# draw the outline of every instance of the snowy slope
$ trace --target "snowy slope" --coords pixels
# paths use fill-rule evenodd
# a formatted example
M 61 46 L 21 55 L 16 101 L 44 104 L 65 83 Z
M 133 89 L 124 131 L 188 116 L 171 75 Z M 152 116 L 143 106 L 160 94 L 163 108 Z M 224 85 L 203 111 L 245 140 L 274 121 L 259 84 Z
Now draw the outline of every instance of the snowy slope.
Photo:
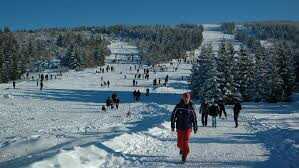
M 200 127 L 198 133 L 192 136 L 190 143 L 191 153 L 186 163 L 182 165 L 176 144 L 176 133 L 170 130 L 170 116 L 175 104 L 180 100 L 180 94 L 189 90 L 188 82 L 181 78 L 190 75 L 192 66 L 187 64 L 180 64 L 177 72 L 173 72 L 171 65 L 167 64 L 170 69 L 166 72 L 150 72 L 150 80 L 138 80 L 138 87 L 132 87 L 135 70 L 129 71 L 130 64 L 114 65 L 116 71 L 102 74 L 95 74 L 96 69 L 89 69 L 79 72 L 71 71 L 63 74 L 61 79 L 46 81 L 45 90 L 39 91 L 34 81 L 21 81 L 17 83 L 17 90 L 12 90 L 10 84 L 0 84 L 0 167 L 7 168 L 23 167 L 38 168 L 60 168 L 70 167 L 74 168 L 113 167 L 296 167 L 299 163 L 298 153 L 299 133 L 299 95 L 294 95 L 294 103 L 282 104 L 248 103 L 243 105 L 240 121 L 240 127 L 235 130 L 232 116 L 232 106 L 226 106 L 229 115 L 227 120 L 218 119 L 218 128 Z M 121 104 L 119 110 L 100 111 L 100 107 L 108 96 L 115 91 L 120 96 Z M 141 96 L 142 101 L 138 103 L 133 102 L 131 94 L 134 89 L 139 89 L 144 93 L 146 88 L 150 88 L 150 97 Z M 157 78 L 163 79 L 168 73 L 170 80 L 167 87 L 152 88 L 152 79 Z M 203 39 L 215 42 L 220 32 L 206 30 Z M 111 80 L 111 87 L 99 87 L 101 75 L 106 80 Z M 199 105 L 196 105 L 199 127 L 200 123 Z M 126 73 L 128 79 L 123 79 Z

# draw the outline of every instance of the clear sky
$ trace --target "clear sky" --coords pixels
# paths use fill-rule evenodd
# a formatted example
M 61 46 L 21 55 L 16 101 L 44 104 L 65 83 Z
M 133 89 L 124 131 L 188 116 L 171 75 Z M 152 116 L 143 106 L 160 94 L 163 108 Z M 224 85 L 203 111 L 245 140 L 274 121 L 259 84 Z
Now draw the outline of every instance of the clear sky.
M 267 20 L 299 20 L 299 0 L 1 0 L 0 5 L 0 27 L 8 26 L 14 29 L 49 27 L 63 27 L 88 25 L 136 24 L 164 24 L 193 23 L 211 23 L 227 21 L 244 21 Z

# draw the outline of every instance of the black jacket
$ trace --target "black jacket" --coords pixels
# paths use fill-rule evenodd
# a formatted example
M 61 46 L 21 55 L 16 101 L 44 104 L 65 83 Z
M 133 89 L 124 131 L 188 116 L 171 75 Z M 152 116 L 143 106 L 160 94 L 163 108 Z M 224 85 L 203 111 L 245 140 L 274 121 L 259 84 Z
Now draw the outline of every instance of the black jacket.
M 219 106 L 216 104 L 212 104 L 209 108 L 209 115 L 213 116 L 217 116 L 219 113 Z
M 193 107 L 191 101 L 190 103 L 186 105 L 182 100 L 179 104 L 177 104 L 172 113 L 171 118 L 171 127 L 172 129 L 176 128 L 178 130 L 185 130 L 193 127 L 194 131 L 197 131 L 198 126 L 197 125 L 197 119 L 196 114 Z

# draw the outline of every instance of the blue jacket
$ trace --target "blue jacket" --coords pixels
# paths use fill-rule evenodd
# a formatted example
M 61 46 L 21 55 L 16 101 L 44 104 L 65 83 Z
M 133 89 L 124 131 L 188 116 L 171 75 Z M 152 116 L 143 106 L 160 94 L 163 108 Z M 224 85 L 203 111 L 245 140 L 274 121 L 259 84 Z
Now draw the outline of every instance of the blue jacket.
M 171 127 L 172 129 L 176 128 L 178 130 L 185 130 L 193 127 L 194 131 L 197 131 L 198 126 L 197 125 L 197 119 L 196 114 L 193 107 L 191 101 L 190 103 L 186 105 L 182 100 L 179 104 L 177 104 L 172 113 L 171 118 Z

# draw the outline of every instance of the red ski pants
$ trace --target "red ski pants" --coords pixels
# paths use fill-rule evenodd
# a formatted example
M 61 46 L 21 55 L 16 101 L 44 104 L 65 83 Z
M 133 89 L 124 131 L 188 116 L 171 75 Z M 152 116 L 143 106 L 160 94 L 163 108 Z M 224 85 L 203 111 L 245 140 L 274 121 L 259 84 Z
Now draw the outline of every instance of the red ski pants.
M 178 148 L 181 150 L 183 155 L 186 156 L 188 155 L 190 151 L 188 143 L 189 143 L 189 141 L 192 130 L 190 127 L 189 129 L 183 130 L 177 130 L 177 137 L 178 135 L 177 144 Z

